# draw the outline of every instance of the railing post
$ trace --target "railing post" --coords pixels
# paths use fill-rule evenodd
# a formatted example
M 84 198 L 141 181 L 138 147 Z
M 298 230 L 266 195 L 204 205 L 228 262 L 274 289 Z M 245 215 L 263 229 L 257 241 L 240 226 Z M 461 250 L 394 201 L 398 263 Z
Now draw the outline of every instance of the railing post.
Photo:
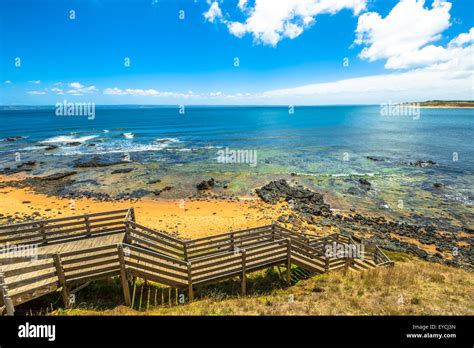
M 128 223 L 128 221 L 126 221 L 125 224 L 125 231 L 124 242 L 128 244 L 132 244 L 131 237 L 131 229 Z
M 192 302 L 194 298 L 192 282 L 192 265 L 190 261 L 188 262 L 187 263 L 188 281 L 188 292 L 189 302 Z
M 187 263 L 188 259 L 188 252 L 187 243 L 185 240 L 183 243 L 183 251 L 184 261 L 186 261 Z
M 62 295 L 65 308 L 69 308 L 70 306 L 70 296 L 69 291 L 67 287 L 65 274 L 64 271 L 59 253 L 57 253 L 53 255 L 53 257 L 54 263 L 59 281 L 60 284 L 62 288 Z
M 39 225 L 39 230 L 41 237 L 42 235 L 43 243 L 46 244 L 47 244 L 47 239 L 44 226 L 44 222 L 41 222 Z
M 242 295 L 246 295 L 246 251 L 244 248 L 243 250 L 241 250 L 242 262 L 242 266 L 241 283 L 241 289 Z
M 287 283 L 290 284 L 291 284 L 291 239 L 289 238 L 286 239 L 287 247 L 287 258 L 286 273 Z
M 132 208 L 134 207 L 130 208 L 130 213 L 131 221 L 135 222 L 136 221 L 135 212 L 134 208 Z
M 232 232 L 230 235 L 230 251 L 233 251 L 234 249 L 234 235 Z
M 123 290 L 124 297 L 125 303 L 127 306 L 131 306 L 131 299 L 129 286 L 127 273 L 126 272 L 126 268 L 124 252 L 122 243 L 117 245 L 117 246 L 120 265 L 121 270 L 120 271 L 120 277 Z
M 6 283 L 5 285 L 4 273 L 0 271 L 0 290 L 2 297 L 3 302 L 6 308 L 7 315 L 11 316 L 14 315 L 14 307 L 13 303 L 11 299 L 8 295 L 8 289 Z
M 330 262 L 329 258 L 326 254 L 325 257 L 325 271 L 326 273 L 329 272 L 330 266 L 329 268 Z
M 271 225 L 272 235 L 272 239 L 274 242 L 275 238 L 276 230 L 276 225 L 275 221 L 272 221 L 272 227 Z

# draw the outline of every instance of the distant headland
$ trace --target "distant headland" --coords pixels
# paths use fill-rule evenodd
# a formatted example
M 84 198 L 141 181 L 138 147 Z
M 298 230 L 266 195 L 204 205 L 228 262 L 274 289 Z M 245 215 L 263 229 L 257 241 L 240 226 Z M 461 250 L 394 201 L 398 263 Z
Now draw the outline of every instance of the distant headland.
M 428 101 L 420 102 L 420 107 L 425 108 L 474 108 L 474 101 L 472 100 L 450 100 L 452 101 L 444 100 L 430 100 Z

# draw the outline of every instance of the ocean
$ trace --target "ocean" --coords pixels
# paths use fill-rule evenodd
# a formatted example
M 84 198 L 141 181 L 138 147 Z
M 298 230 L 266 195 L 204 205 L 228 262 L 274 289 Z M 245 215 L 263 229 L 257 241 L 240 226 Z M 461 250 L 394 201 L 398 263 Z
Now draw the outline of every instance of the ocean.
M 473 204 L 472 181 L 474 170 L 474 121 L 472 109 L 421 109 L 419 116 L 384 116 L 380 106 L 342 106 L 288 107 L 189 106 L 181 114 L 179 106 L 97 106 L 94 119 L 83 116 L 56 116 L 54 107 L 2 107 L 0 111 L 0 165 L 12 169 L 18 162 L 18 153 L 21 161 L 43 162 L 32 169 L 32 174 L 40 174 L 69 167 L 78 160 L 94 157 L 105 160 L 118 160 L 126 158 L 132 162 L 150 166 L 163 175 L 197 178 L 201 175 L 246 175 L 249 180 L 290 174 L 316 178 L 328 178 L 363 176 L 382 179 L 393 178 L 412 180 L 406 185 L 433 193 L 432 183 L 440 183 L 452 189 L 442 194 L 469 206 Z M 246 156 L 236 157 L 224 163 L 218 157 L 224 152 L 245 151 L 255 155 L 255 165 L 245 162 Z M 332 190 L 345 189 L 327 181 L 321 185 L 333 185 Z
M 213 154 L 217 148 L 246 149 L 261 151 L 266 160 L 269 152 L 278 157 L 287 157 L 288 166 L 294 171 L 316 174 L 350 173 L 367 167 L 366 156 L 379 156 L 391 161 L 412 161 L 429 159 L 440 164 L 445 171 L 474 171 L 474 151 L 473 144 L 474 126 L 473 111 L 469 109 L 422 109 L 419 118 L 408 116 L 381 116 L 379 106 L 345 106 L 295 107 L 293 115 L 287 107 L 187 107 L 181 115 L 178 107 L 97 107 L 95 118 L 91 120 L 84 116 L 55 116 L 54 109 L 41 107 L 9 108 L 4 106 L 0 111 L 0 148 L 2 160 L 14 159 L 14 152 L 21 152 L 26 158 L 43 153 L 47 145 L 59 145 L 58 150 L 47 154 L 53 156 L 103 155 L 128 152 L 137 155 L 136 160 L 162 160 L 172 153 L 173 164 L 179 163 L 181 153 L 208 148 L 209 162 L 213 163 Z M 16 136 L 25 137 L 11 142 L 4 139 Z M 346 162 L 341 166 L 335 166 L 334 161 Z M 74 142 L 81 142 L 78 146 L 65 145 Z M 184 156 L 183 161 L 189 162 L 189 156 Z M 453 159 L 453 153 L 457 153 L 457 161 Z

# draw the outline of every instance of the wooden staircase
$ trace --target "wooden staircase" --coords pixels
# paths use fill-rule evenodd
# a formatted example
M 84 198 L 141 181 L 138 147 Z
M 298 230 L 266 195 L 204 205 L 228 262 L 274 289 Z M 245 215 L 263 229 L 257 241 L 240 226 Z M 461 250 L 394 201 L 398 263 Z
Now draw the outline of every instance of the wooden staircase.
M 24 257 L 5 248 L 0 255 L 0 310 L 12 315 L 15 306 L 52 292 L 61 290 L 65 307 L 71 306 L 71 294 L 90 281 L 117 276 L 121 279 L 126 304 L 131 306 L 130 277 L 136 277 L 173 287 L 187 289 L 189 302 L 193 300 L 193 291 L 195 287 L 237 277 L 241 278 L 242 294 L 246 294 L 246 274 L 275 266 L 285 266 L 287 283 L 293 283 L 311 276 L 344 268 L 355 271 L 394 264 L 377 246 L 364 245 L 362 241 L 351 236 L 335 234 L 320 238 L 313 235 L 292 231 L 276 224 L 268 225 L 189 240 L 178 238 L 164 232 L 151 229 L 135 222 L 134 208 L 124 211 L 116 211 L 7 226 L 0 226 L 0 246 L 5 240 L 23 245 L 37 246 L 36 255 Z M 364 250 L 358 257 L 342 255 L 328 255 L 327 249 L 334 246 Z

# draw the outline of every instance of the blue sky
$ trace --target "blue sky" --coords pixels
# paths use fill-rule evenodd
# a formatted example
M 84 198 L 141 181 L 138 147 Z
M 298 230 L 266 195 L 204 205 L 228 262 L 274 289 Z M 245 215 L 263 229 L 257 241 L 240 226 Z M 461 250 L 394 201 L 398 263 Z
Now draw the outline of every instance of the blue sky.
M 357 104 L 432 99 L 473 99 L 473 66 L 474 2 L 469 0 L 444 1 L 440 0 L 226 0 L 219 1 L 157 0 L 67 0 L 2 0 L 0 5 L 1 39 L 0 103 L 4 105 L 21 104 L 52 104 L 65 100 L 94 102 L 101 104 Z M 125 66 L 125 58 L 130 58 L 130 66 Z M 240 66 L 234 66 L 236 57 Z

